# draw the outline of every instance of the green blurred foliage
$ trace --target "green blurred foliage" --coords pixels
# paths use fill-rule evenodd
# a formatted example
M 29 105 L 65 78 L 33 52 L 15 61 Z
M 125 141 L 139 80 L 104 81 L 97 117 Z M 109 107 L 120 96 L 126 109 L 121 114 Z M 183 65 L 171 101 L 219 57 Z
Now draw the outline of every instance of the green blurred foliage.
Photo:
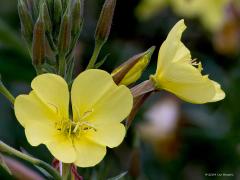
M 138 124 L 144 121 L 144 112 L 150 108 L 158 100 L 168 95 L 168 93 L 162 93 L 149 99 L 139 113 L 129 131 L 125 142 L 118 148 L 108 151 L 108 155 L 102 163 L 95 168 L 83 169 L 78 170 L 86 179 L 104 179 L 115 176 L 126 171 L 130 171 L 126 179 L 147 179 L 151 180 L 168 179 L 208 179 L 204 173 L 233 173 L 235 177 L 210 177 L 209 179 L 240 179 L 240 173 L 240 92 L 240 51 L 234 54 L 223 55 L 215 52 L 211 39 L 213 35 L 206 31 L 196 19 L 185 19 L 188 28 L 183 37 L 183 41 L 191 51 L 193 56 L 202 61 L 205 75 L 210 73 L 210 77 L 221 84 L 226 93 L 226 98 L 220 102 L 204 105 L 193 105 L 181 102 L 181 115 L 184 122 L 177 131 L 180 145 L 176 155 L 167 160 L 162 156 L 157 156 L 151 145 L 138 137 Z M 139 22 L 135 16 L 134 11 L 139 2 L 138 0 L 122 0 L 117 2 L 117 7 L 109 42 L 104 47 L 99 59 L 110 53 L 109 58 L 102 68 L 110 72 L 116 67 L 135 54 L 145 51 L 153 45 L 160 47 L 170 29 L 180 18 L 169 9 L 165 9 L 146 22 Z M 1 0 L 0 13 L 0 71 L 3 81 L 14 95 L 29 92 L 30 84 L 35 75 L 34 69 L 31 65 L 31 59 L 26 45 L 20 35 L 20 27 L 16 7 L 17 0 Z M 50 163 L 52 158 L 44 146 L 32 147 L 27 143 L 23 129 L 15 119 L 12 106 L 0 95 L 0 139 L 15 148 L 20 149 L 21 147 L 31 154 Z M 104 1 L 86 0 L 85 7 L 85 18 L 83 30 L 77 50 L 78 54 L 76 76 L 86 66 L 93 50 L 94 40 L 93 38 L 98 16 Z M 156 51 L 148 68 L 139 82 L 147 79 L 149 75 L 155 71 L 158 51 Z M 0 178 L 4 177 L 8 179 L 1 168 L 0 171 Z M 128 170 L 135 169 L 136 174 L 135 178 L 133 171 Z M 137 138 L 138 144 L 134 143 Z M 134 152 L 137 152 L 133 157 Z

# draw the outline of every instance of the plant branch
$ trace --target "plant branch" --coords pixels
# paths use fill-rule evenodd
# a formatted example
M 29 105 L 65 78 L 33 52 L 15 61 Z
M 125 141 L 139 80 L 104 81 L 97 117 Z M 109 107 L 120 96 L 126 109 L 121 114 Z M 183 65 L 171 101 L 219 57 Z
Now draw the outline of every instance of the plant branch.
M 51 174 L 53 178 L 57 180 L 61 180 L 61 178 L 59 174 L 55 169 L 45 162 L 41 160 L 34 158 L 23 153 L 19 151 L 18 151 L 11 147 L 1 141 L 0 142 L 0 152 L 17 157 L 26 161 L 32 164 L 40 167 L 44 169 L 50 174 Z
M 96 41 L 95 44 L 95 46 L 93 54 L 91 58 L 87 67 L 87 69 L 91 69 L 94 68 L 96 62 L 102 47 L 102 46 L 105 44 L 100 41 Z
M 6 97 L 12 104 L 14 104 L 15 98 L 14 97 L 8 90 L 1 81 L 0 79 L 0 93 Z

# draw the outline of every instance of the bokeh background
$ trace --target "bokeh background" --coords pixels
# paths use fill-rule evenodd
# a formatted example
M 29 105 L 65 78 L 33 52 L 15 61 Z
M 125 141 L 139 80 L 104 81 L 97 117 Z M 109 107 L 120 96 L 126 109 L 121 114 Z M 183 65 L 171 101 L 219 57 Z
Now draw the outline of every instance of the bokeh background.
M 200 179 L 240 179 L 240 4 L 239 0 L 118 0 L 117 6 L 109 41 L 104 47 L 101 53 L 100 58 L 109 53 L 109 58 L 102 68 L 110 72 L 124 61 L 136 54 L 144 51 L 153 45 L 157 47 L 150 64 L 139 81 L 145 80 L 155 72 L 157 60 L 158 49 L 172 27 L 179 19 L 184 18 L 187 28 L 183 36 L 183 41 L 191 51 L 193 57 L 201 60 L 204 70 L 204 74 L 209 74 L 211 78 L 219 82 L 226 93 L 226 98 L 220 102 L 202 105 L 194 105 L 184 102 L 167 92 L 162 92 L 155 94 L 149 98 L 141 109 L 128 132 L 125 142 L 119 147 L 113 150 L 108 150 L 108 155 L 102 163 L 95 168 L 79 169 L 79 173 L 87 179 L 105 179 L 119 174 L 128 171 L 127 179 L 159 180 L 164 179 Z M 31 80 L 36 76 L 24 41 L 20 34 L 20 23 L 18 17 L 16 0 L 0 0 L 0 72 L 3 81 L 12 93 L 16 95 L 29 92 Z M 52 157 L 44 146 L 32 147 L 27 143 L 23 129 L 16 120 L 10 103 L 0 95 L 0 139 L 4 142 L 19 150 L 26 152 L 51 163 Z M 76 75 L 83 70 L 91 56 L 94 45 L 94 32 L 103 1 L 104 0 L 85 0 L 85 22 L 78 46 L 76 50 L 77 64 L 75 71 Z M 0 179 L 10 179 L 0 168 Z M 39 174 L 40 170 L 29 164 L 22 162 Z M 217 173 L 223 175 L 208 177 L 206 173 Z M 229 175 L 224 177 L 222 172 Z

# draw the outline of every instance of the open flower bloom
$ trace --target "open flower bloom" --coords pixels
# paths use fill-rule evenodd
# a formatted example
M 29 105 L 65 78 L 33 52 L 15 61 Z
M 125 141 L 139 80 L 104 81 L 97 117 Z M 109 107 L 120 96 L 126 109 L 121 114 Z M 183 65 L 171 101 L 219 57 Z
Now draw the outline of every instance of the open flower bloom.
M 192 61 L 190 52 L 181 41 L 182 34 L 186 27 L 184 23 L 184 20 L 180 20 L 173 28 L 170 32 L 167 38 L 163 43 L 160 49 L 159 53 L 157 69 L 156 74 L 151 77 L 157 89 L 164 89 L 171 92 L 176 95 L 180 98 L 188 102 L 199 104 L 201 104 L 209 102 L 213 102 L 221 100 L 225 97 L 225 93 L 221 89 L 220 85 L 216 82 L 209 79 L 207 75 L 201 75 L 202 67 L 201 63 L 196 63 L 194 59 Z
M 64 79 L 57 75 L 53 74 L 45 74 L 37 76 L 32 82 L 32 90 L 29 95 L 21 95 L 16 98 L 14 106 L 16 116 L 18 120 L 25 129 L 27 139 L 31 145 L 36 146 L 40 144 L 45 144 L 51 153 L 59 160 L 65 163 L 73 163 L 80 167 L 87 167 L 94 166 L 102 160 L 106 153 L 106 146 L 112 148 L 117 146 L 122 142 L 125 135 L 125 127 L 121 122 L 127 117 L 131 110 L 132 106 L 132 96 L 130 90 L 124 86 L 117 86 L 113 81 L 111 75 L 104 71 L 95 69 L 89 70 L 82 73 L 74 80 L 71 91 L 71 98 L 73 117 L 69 116 L 69 93 L 68 86 Z

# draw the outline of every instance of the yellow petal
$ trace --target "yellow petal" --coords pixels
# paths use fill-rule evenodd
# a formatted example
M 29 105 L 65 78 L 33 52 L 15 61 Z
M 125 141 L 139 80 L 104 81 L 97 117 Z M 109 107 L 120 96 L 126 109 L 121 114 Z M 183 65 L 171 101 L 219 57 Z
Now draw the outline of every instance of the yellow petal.
M 216 88 L 215 84 L 213 81 L 209 80 L 207 76 L 202 76 L 200 72 L 196 68 L 191 65 L 190 64 L 177 62 L 172 64 L 165 73 L 163 77 L 159 77 L 162 89 L 168 90 L 187 102 L 199 104 L 215 101 L 217 98 L 215 97 L 218 92 L 220 91 L 219 88 L 220 87 Z M 222 95 L 221 97 L 217 99 L 221 101 Z
M 17 118 L 17 119 L 23 127 L 38 122 L 36 123 L 50 124 L 58 119 L 55 113 L 43 103 L 42 102 L 36 95 L 34 91 L 33 91 L 28 95 L 21 95 L 16 98 L 14 105 L 15 114 Z
M 106 93 L 111 89 L 114 85 L 112 78 L 107 72 L 100 70 L 91 69 L 83 72 L 75 79 L 72 86 L 71 95 L 72 103 L 73 105 L 74 117 L 76 117 L 76 112 L 77 110 L 80 115 L 82 115 L 86 112 L 92 110 L 94 104 Z
M 212 102 L 220 101 L 221 100 L 225 98 L 225 94 L 223 90 L 221 88 L 220 84 L 216 83 L 218 82 L 212 81 L 213 85 L 214 83 L 216 93 L 214 97 L 211 101 Z
M 29 143 L 33 146 L 37 146 L 41 144 L 45 144 L 50 142 L 51 140 L 52 142 L 52 137 L 53 137 L 57 134 L 57 130 L 56 130 L 54 122 L 42 123 L 44 122 L 38 121 L 34 121 L 34 123 L 30 123 L 26 125 L 25 130 L 26 137 Z
M 191 59 L 191 55 L 190 52 L 181 41 L 181 37 L 183 32 L 186 28 L 185 23 L 184 25 L 184 20 L 180 20 L 180 21 L 176 23 L 176 24 L 169 33 L 167 38 L 163 43 L 159 51 L 158 60 L 157 70 L 157 74 L 159 74 L 164 73 L 171 64 L 172 62 L 176 62 L 180 61 L 182 62 L 186 62 L 190 63 Z
M 48 73 L 48 74 L 39 75 L 33 80 L 31 85 L 33 90 L 35 91 L 37 95 L 41 98 L 43 102 L 53 109 L 57 111 L 64 117 L 68 117 L 68 113 L 69 97 L 68 85 L 67 84 L 63 78 L 57 75 Z
M 133 99 L 130 90 L 126 87 L 122 85 L 118 87 L 116 86 L 110 89 L 93 107 L 93 113 L 86 119 L 93 122 L 95 123 L 93 124 L 110 123 L 115 123 L 123 121 L 129 114 L 132 108 Z
M 74 139 L 74 144 L 76 151 L 76 156 L 77 154 L 76 161 L 73 163 L 80 167 L 90 167 L 94 166 L 100 162 L 104 157 L 106 153 L 106 147 L 95 143 L 83 137 L 79 138 Z
M 112 122 L 110 121 L 120 122 L 125 119 L 130 112 L 132 107 L 132 96 L 130 91 L 127 87 L 123 86 L 117 86 L 113 81 L 111 75 L 104 71 L 100 70 L 92 69 L 93 70 L 88 70 L 82 73 L 77 77 L 73 83 L 71 95 L 72 95 L 72 99 L 74 118 L 75 120 L 80 117 L 85 113 L 91 111 L 93 111 L 89 117 L 93 121 L 101 120 L 105 122 Z
M 124 139 L 126 130 L 124 125 L 120 123 L 116 123 L 108 124 L 110 123 L 106 123 L 104 124 L 98 124 L 100 125 L 93 124 L 96 129 L 96 131 L 89 131 L 86 135 L 86 137 L 97 143 L 107 146 L 111 148 L 118 146 L 123 140 Z
M 61 133 L 51 137 L 48 138 L 50 138 L 50 142 L 46 143 L 46 145 L 49 150 L 54 157 L 59 160 L 65 163 L 73 163 L 76 159 L 76 152 L 73 145 L 72 140 L 67 136 Z

